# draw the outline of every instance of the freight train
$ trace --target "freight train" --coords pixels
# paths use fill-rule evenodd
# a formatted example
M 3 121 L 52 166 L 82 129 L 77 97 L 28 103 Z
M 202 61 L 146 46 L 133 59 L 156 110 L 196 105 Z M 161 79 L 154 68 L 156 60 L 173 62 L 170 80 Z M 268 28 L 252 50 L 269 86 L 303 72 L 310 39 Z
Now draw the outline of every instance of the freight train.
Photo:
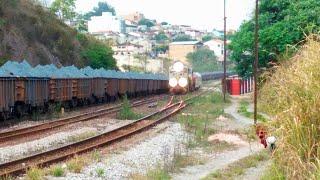
M 0 119 L 6 119 L 13 116 L 18 117 L 24 114 L 30 114 L 35 111 L 38 112 L 47 112 L 58 104 L 66 108 L 71 108 L 77 106 L 83 106 L 92 103 L 113 101 L 122 96 L 126 95 L 130 97 L 144 96 L 150 94 L 156 94 L 168 92 L 168 80 L 166 76 L 161 74 L 145 74 L 129 72 L 120 72 L 111 70 L 99 69 L 93 69 L 90 67 L 79 69 L 74 66 L 70 66 L 58 68 L 53 65 L 38 66 L 33 67 L 25 61 L 20 63 L 9 61 L 0 68 Z
M 169 68 L 169 81 L 170 93 L 173 94 L 184 94 L 190 91 L 193 91 L 199 89 L 202 83 L 202 79 L 200 74 L 192 71 L 192 68 L 185 64 L 180 61 L 175 61 Z

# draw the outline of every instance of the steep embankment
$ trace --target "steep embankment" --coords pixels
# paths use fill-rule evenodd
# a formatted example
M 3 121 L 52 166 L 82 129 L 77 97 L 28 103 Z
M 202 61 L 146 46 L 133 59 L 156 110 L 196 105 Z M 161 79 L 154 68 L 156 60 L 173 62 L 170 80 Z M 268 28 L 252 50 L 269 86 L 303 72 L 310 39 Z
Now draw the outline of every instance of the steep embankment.
M 319 67 L 320 57 L 320 36 L 312 36 L 309 40 L 297 55 L 291 60 L 280 66 L 264 86 L 261 92 L 261 96 L 260 101 L 264 109 L 275 117 L 271 125 L 270 133 L 278 136 L 277 149 L 275 153 L 275 164 L 269 177 L 276 176 L 275 179 L 279 178 L 296 179 L 320 179 L 320 115 L 319 111 L 320 107 L 320 71 Z
M 27 59 L 32 65 L 53 63 L 57 65 L 69 65 L 74 64 L 78 66 L 91 65 L 93 59 L 89 57 L 92 50 L 94 50 L 97 46 L 106 48 L 108 53 L 102 54 L 104 60 L 109 60 L 111 65 L 115 65 L 111 49 L 101 42 L 96 41 L 92 38 L 77 33 L 77 31 L 69 27 L 61 21 L 53 14 L 41 6 L 34 3 L 30 0 L 0 0 L 0 65 L 9 59 L 16 60 Z

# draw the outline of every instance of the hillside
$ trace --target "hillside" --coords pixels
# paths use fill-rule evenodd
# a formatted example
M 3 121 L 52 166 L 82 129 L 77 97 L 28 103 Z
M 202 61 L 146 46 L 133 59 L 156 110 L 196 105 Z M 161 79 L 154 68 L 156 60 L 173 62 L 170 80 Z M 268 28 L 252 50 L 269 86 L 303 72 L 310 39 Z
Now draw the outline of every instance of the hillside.
M 112 57 L 112 49 L 105 44 L 85 35 L 78 34 L 77 31 L 69 27 L 61 21 L 53 14 L 41 6 L 36 4 L 31 0 L 0 0 L 0 65 L 10 59 L 16 61 L 24 59 L 28 60 L 31 65 L 52 63 L 58 65 L 65 65 L 63 66 L 74 64 L 80 67 L 86 65 L 90 65 L 96 68 L 100 67 L 111 68 L 115 67 L 115 61 Z

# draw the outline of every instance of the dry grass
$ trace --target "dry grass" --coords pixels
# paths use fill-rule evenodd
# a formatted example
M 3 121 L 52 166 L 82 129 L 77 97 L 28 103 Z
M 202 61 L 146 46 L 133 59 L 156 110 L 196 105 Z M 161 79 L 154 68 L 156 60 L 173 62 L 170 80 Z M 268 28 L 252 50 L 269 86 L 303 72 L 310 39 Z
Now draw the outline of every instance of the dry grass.
M 68 162 L 67 163 L 67 168 L 70 172 L 79 173 L 81 172 L 83 168 L 87 165 L 88 161 L 86 158 L 77 156 L 76 157 L 72 159 Z
M 42 180 L 44 175 L 44 174 L 43 170 L 36 167 L 33 167 L 29 169 L 28 170 L 26 173 L 26 179 L 29 180 Z
M 270 126 L 272 135 L 274 132 L 279 138 L 278 143 L 278 147 L 275 153 L 275 161 L 279 166 L 280 169 L 288 179 L 315 179 L 319 178 L 320 166 L 320 115 L 319 111 L 320 107 L 320 70 L 319 66 L 320 58 L 320 36 L 308 37 L 308 41 L 299 53 L 289 62 L 284 63 L 281 67 L 277 68 L 275 72 L 266 83 L 262 89 L 260 98 L 261 106 L 268 113 L 274 115 L 274 119 Z

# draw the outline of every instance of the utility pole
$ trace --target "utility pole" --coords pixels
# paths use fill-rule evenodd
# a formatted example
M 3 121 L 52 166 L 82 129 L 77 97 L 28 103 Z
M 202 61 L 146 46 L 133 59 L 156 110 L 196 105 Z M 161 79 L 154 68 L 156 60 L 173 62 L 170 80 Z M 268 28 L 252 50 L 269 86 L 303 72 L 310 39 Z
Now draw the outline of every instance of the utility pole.
M 223 92 L 224 102 L 226 102 L 226 88 L 227 90 L 226 85 L 226 56 L 227 58 L 226 53 L 226 48 L 227 50 L 226 45 L 227 44 L 226 41 L 227 41 L 226 36 L 226 19 L 227 21 L 226 12 L 226 0 L 224 0 L 224 51 L 223 49 L 224 57 L 224 69 L 223 84 Z
M 258 20 L 259 12 L 259 5 L 258 7 L 259 0 L 256 0 L 255 20 L 255 52 L 254 69 L 254 104 L 254 124 L 258 123 L 257 122 L 257 99 L 258 91 L 257 87 L 258 75 L 258 69 L 259 53 L 258 49 L 259 43 L 259 33 L 258 35 L 259 27 L 259 18 Z

